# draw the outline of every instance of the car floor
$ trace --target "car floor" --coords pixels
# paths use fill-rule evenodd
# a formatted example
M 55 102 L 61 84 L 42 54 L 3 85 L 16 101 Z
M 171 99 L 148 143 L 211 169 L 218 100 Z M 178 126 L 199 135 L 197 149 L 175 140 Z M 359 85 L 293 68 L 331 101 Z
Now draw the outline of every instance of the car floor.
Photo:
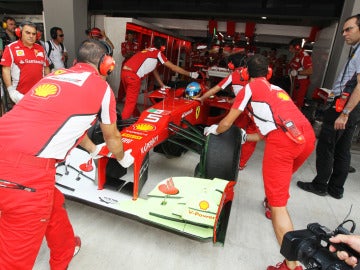
M 75 233 L 81 237 L 82 245 L 80 252 L 73 258 L 68 270 L 111 270 L 122 269 L 126 270 L 149 269 L 168 270 L 193 269 L 262 270 L 271 264 L 275 264 L 283 259 L 273 231 L 271 221 L 265 218 L 262 203 L 264 195 L 261 171 L 261 163 L 264 145 L 261 141 L 245 169 L 239 172 L 238 180 L 235 189 L 235 194 L 227 231 L 225 245 L 215 244 L 211 242 L 201 242 L 167 231 L 141 223 L 137 221 L 66 199 L 66 205 Z M 349 175 L 345 187 L 344 199 L 338 200 L 328 196 L 321 197 L 301 190 L 296 186 L 296 181 L 311 181 L 315 175 L 315 152 L 293 176 L 290 189 L 290 198 L 288 202 L 288 209 L 293 221 L 295 230 L 305 229 L 307 224 L 317 222 L 333 230 L 347 217 L 360 225 L 360 148 L 355 144 L 352 150 L 352 164 L 357 171 Z M 188 152 L 177 158 L 169 159 L 160 154 L 150 151 L 150 161 L 149 178 L 142 193 L 149 191 L 160 181 L 169 176 L 192 176 L 199 157 L 196 153 Z M 48 269 L 49 250 L 44 239 L 34 269 L 39 270 Z M 355 232 L 360 234 L 360 229 L 356 228 Z

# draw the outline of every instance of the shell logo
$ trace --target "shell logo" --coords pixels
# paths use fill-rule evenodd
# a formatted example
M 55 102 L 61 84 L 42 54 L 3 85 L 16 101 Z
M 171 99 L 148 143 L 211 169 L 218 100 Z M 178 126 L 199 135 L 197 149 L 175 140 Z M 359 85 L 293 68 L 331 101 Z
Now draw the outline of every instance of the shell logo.
M 136 130 L 143 131 L 151 131 L 156 129 L 156 127 L 154 125 L 146 123 L 141 123 L 134 125 L 134 129 Z
M 288 94 L 283 92 L 279 92 L 277 95 L 279 99 L 281 99 L 285 101 L 289 101 L 290 99 L 289 95 Z
M 34 89 L 33 94 L 35 96 L 43 98 L 48 98 L 48 97 L 57 95 L 59 92 L 59 88 L 57 85 L 53 84 L 42 84 L 40 85 L 39 85 Z
M 206 210 L 209 208 L 209 204 L 208 201 L 203 200 L 199 202 L 199 205 L 200 209 L 205 211 Z

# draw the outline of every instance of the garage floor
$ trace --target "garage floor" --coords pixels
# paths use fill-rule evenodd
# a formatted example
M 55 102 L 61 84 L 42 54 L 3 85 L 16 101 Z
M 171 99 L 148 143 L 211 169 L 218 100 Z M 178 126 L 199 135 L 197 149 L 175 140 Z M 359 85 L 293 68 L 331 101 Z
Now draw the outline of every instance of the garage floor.
M 261 173 L 261 166 L 263 143 L 259 143 L 257 149 L 246 168 L 239 173 L 238 181 L 227 233 L 225 246 L 214 245 L 210 242 L 199 242 L 113 214 L 75 202 L 67 200 L 67 207 L 75 232 L 82 238 L 82 247 L 80 253 L 72 260 L 69 270 L 114 270 L 121 269 L 128 270 L 145 269 L 172 270 L 192 269 L 263 270 L 270 264 L 274 264 L 282 260 L 270 221 L 265 218 L 262 205 L 264 196 Z M 311 181 L 315 174 L 315 153 L 311 156 L 299 171 L 294 175 L 291 186 L 291 197 L 288 204 L 288 208 L 296 230 L 305 229 L 308 223 L 318 222 L 332 230 L 343 221 L 352 208 L 349 217 L 360 225 L 360 152 L 357 144 L 352 152 L 352 165 L 357 169 L 356 173 L 350 174 L 346 183 L 344 198 L 338 201 L 329 196 L 321 197 L 300 190 L 296 185 L 297 180 Z M 150 152 L 150 173 L 147 185 L 155 185 L 157 181 L 165 179 L 164 175 L 179 176 L 192 176 L 198 158 L 196 154 L 188 152 L 179 158 L 168 159 L 158 153 Z M 44 241 L 42 246 L 34 269 L 39 270 L 48 269 L 49 251 Z M 355 232 L 360 233 L 358 227 Z

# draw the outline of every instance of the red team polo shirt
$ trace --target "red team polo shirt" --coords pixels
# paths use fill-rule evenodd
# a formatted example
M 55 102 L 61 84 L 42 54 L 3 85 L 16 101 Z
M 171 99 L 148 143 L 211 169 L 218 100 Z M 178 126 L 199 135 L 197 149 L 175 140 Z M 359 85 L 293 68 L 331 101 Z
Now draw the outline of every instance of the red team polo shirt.
M 137 53 L 127 61 L 125 65 L 130 68 L 131 68 L 132 71 L 136 73 L 139 78 L 142 78 L 151 72 L 157 67 L 158 63 L 158 61 L 162 64 L 163 64 L 168 61 L 168 60 L 164 54 L 159 50 L 155 48 L 148 48 Z
M 69 151 L 71 149 L 76 146 L 85 133 L 91 126 L 97 118 L 104 124 L 116 123 L 116 101 L 113 93 L 108 83 L 99 76 L 92 66 L 83 63 L 79 63 L 68 70 L 62 69 L 50 74 L 35 85 L 30 90 L 18 104 L 9 112 L 0 118 L 0 125 L 7 128 L 0 129 L 0 145 L 9 151 L 19 152 L 40 157 L 47 158 L 63 159 Z
M 49 66 L 49 63 L 46 57 L 43 47 L 39 44 L 35 43 L 32 48 L 29 48 L 24 45 L 20 39 L 6 46 L 1 60 L 1 65 L 6 66 L 11 68 L 12 85 L 15 86 L 18 91 L 23 94 L 26 94 L 32 86 L 36 83 L 44 76 L 43 69 L 45 66 Z
M 311 57 L 308 53 L 303 50 L 301 50 L 297 53 L 296 53 L 292 59 L 289 64 L 289 69 L 298 71 L 301 70 L 305 70 L 311 67 L 312 67 L 312 61 Z M 305 75 L 304 75 L 298 75 L 297 78 L 300 79 L 305 79 L 309 77 Z
M 297 126 L 301 126 L 302 123 L 306 123 L 307 121 L 305 117 L 292 101 L 288 94 L 283 90 L 275 85 L 271 85 L 265 78 L 256 78 L 248 84 L 240 91 L 236 97 L 232 108 L 244 111 L 249 104 L 250 109 L 254 114 L 252 118 L 262 135 L 265 136 L 270 132 L 278 128 L 275 123 L 281 124 L 280 118 L 284 120 L 292 120 Z M 254 117 L 255 114 L 258 117 Z
M 240 73 L 241 69 L 242 68 L 238 69 L 237 69 L 228 76 L 218 83 L 218 86 L 222 88 L 223 89 L 225 89 L 227 86 L 232 85 L 232 88 L 235 95 L 237 95 L 239 92 L 248 82 L 243 80 Z

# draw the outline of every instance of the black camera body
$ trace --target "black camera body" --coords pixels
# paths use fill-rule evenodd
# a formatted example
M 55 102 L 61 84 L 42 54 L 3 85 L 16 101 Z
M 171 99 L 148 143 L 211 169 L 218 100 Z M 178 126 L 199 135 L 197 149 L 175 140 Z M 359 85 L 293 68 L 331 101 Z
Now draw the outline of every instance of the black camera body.
M 344 244 L 334 244 L 329 241 L 330 237 L 340 234 L 352 234 L 348 230 L 341 226 L 337 227 L 334 231 L 329 230 L 328 228 L 317 223 L 308 224 L 307 229 L 288 232 L 284 236 L 280 252 L 287 260 L 294 261 L 300 261 L 307 269 L 336 270 L 350 270 L 354 269 L 336 257 L 336 254 L 329 251 L 329 246 L 330 244 L 338 250 L 342 250 L 347 252 L 352 256 L 356 256 L 360 261 L 360 255 L 348 246 Z

